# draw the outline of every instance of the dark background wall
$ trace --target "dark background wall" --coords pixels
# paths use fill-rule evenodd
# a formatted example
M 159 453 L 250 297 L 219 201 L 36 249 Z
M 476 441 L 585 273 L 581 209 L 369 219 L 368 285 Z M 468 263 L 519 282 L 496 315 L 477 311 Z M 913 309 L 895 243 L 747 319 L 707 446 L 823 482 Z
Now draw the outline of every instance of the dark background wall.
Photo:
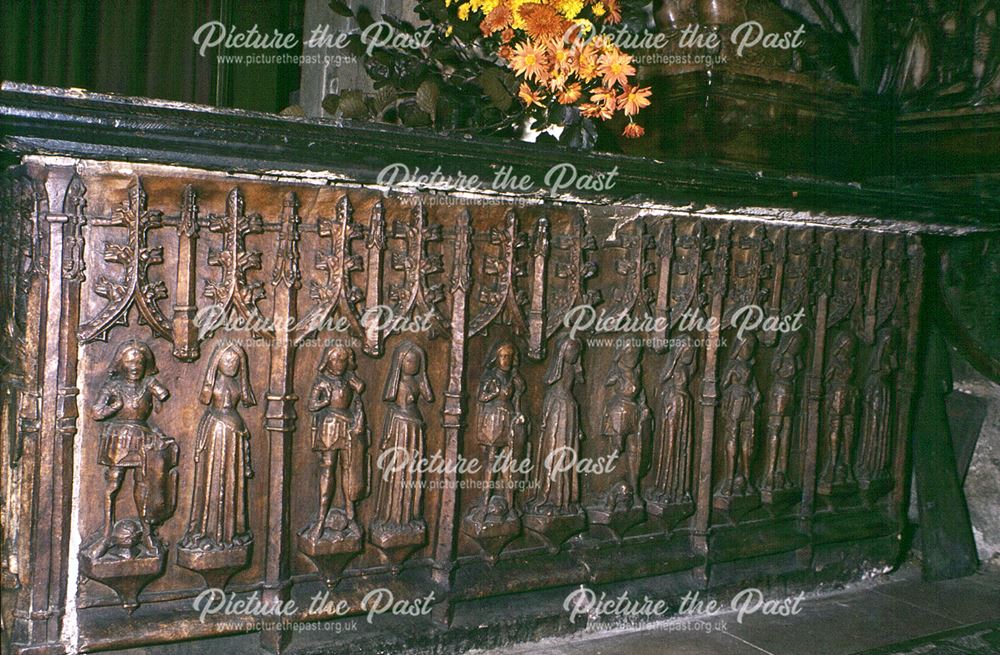
M 227 53 L 222 48 L 211 48 L 203 58 L 191 38 L 201 24 L 215 20 L 244 31 L 256 24 L 260 32 L 302 33 L 303 0 L 280 1 L 198 0 L 0 0 L 0 77 L 4 80 L 116 93 L 264 111 L 278 111 L 296 101 L 300 75 L 297 63 L 252 66 L 219 62 L 218 55 Z

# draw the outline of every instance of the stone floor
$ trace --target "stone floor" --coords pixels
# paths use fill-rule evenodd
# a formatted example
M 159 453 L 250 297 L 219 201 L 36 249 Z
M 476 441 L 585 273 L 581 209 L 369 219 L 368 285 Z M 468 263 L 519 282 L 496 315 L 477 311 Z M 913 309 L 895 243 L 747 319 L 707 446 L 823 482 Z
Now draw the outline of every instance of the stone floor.
M 906 568 L 894 574 L 874 580 L 854 584 L 842 590 L 821 595 L 806 596 L 800 603 L 801 612 L 793 616 L 765 616 L 758 614 L 743 617 L 742 623 L 737 623 L 735 612 L 719 613 L 709 617 L 659 623 L 634 631 L 591 632 L 565 639 L 553 639 L 480 654 L 485 655 L 741 655 L 848 655 L 990 620 L 1000 620 L 1000 572 L 982 573 L 962 579 L 930 583 L 922 581 L 916 568 Z

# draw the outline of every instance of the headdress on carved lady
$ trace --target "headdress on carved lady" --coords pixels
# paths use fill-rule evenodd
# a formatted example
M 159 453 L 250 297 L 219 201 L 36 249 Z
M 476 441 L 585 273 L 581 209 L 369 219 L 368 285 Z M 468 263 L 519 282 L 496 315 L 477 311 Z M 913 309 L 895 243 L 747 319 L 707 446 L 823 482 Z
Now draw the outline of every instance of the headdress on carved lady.
M 678 339 L 678 346 L 669 350 L 663 367 L 660 376 L 660 381 L 665 382 L 671 379 L 679 363 L 683 361 L 685 355 L 693 350 L 693 345 L 691 337 L 686 334 L 682 334 Z
M 423 349 L 411 341 L 407 340 L 401 343 L 394 351 L 389 373 L 383 395 L 384 401 L 393 401 L 397 397 L 402 371 L 402 363 L 404 356 L 408 353 L 415 353 L 419 363 L 418 380 L 421 397 L 427 402 L 434 402 L 434 397 L 427 374 L 426 363 L 426 355 Z
M 249 375 L 248 357 L 246 351 L 239 345 L 231 341 L 222 341 L 217 345 L 210 358 L 200 396 L 201 403 L 207 405 L 211 404 L 214 387 L 218 373 L 219 364 L 223 355 L 230 350 L 237 353 L 240 362 L 238 374 L 240 387 L 241 400 L 245 407 L 254 406 L 256 402 Z
M 133 348 L 140 351 L 144 357 L 145 373 L 146 376 L 154 375 L 159 372 L 155 361 L 155 357 L 148 345 L 143 342 L 136 339 L 129 339 L 118 346 L 115 351 L 108 368 L 107 375 L 108 379 L 116 379 L 121 376 L 121 359 L 126 351 Z
M 582 361 L 583 344 L 580 340 L 568 334 L 564 334 L 557 342 L 554 356 L 545 377 L 545 383 L 550 385 L 556 382 L 562 378 L 565 361 L 566 351 L 574 344 L 578 350 L 578 358 L 574 365 L 574 373 L 580 376 L 583 372 Z

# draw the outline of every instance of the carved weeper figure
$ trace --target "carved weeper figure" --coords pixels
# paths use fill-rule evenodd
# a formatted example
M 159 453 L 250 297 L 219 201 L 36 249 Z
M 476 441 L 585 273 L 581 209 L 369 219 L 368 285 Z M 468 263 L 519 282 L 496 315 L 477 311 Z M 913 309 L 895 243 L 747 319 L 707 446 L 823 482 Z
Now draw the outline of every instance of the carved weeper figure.
M 404 341 L 395 350 L 382 399 L 387 403 L 384 427 L 380 441 L 382 468 L 378 473 L 378 480 L 375 517 L 371 527 L 371 540 L 397 567 L 414 550 L 425 543 L 426 524 L 422 517 L 422 474 L 416 465 L 423 461 L 426 437 L 424 420 L 419 407 L 419 401 L 434 402 L 434 397 L 426 370 L 426 355 L 423 349 L 410 341 Z M 406 465 L 389 465 L 402 460 Z M 388 451 L 394 451 L 399 456 L 393 457 Z
M 836 492 L 835 487 L 849 484 L 854 481 L 850 466 L 855 426 L 856 394 L 852 380 L 855 339 L 849 331 L 840 331 L 834 336 L 825 377 L 826 438 L 827 455 L 819 486 L 820 493 L 829 494 Z
M 580 507 L 579 475 L 576 466 L 570 466 L 579 456 L 580 443 L 583 437 L 578 404 L 573 395 L 573 385 L 584 376 L 581 362 L 582 342 L 567 335 L 560 338 L 544 381 L 548 387 L 543 402 L 539 441 L 532 467 L 534 495 L 525 507 L 525 526 L 548 540 L 550 549 L 556 549 L 566 538 L 585 528 L 585 516 Z
M 361 396 L 365 386 L 355 372 L 355 352 L 347 346 L 333 345 L 324 352 L 320 360 L 317 376 L 308 399 L 308 410 L 313 412 L 312 447 L 319 459 L 319 511 L 313 523 L 300 532 L 298 543 L 301 550 L 310 557 L 323 574 L 331 588 L 337 583 L 345 566 L 362 548 L 362 530 L 355 519 L 355 503 L 364 496 L 366 489 L 366 452 L 369 432 Z M 335 495 L 341 506 L 333 507 Z
M 336 533 L 344 531 L 361 534 L 355 519 L 355 504 L 365 492 L 365 452 L 368 441 L 368 430 L 361 397 L 365 385 L 354 372 L 356 366 L 354 352 L 346 346 L 331 346 L 323 355 L 316 380 L 309 395 L 308 408 L 314 415 L 312 445 L 320 460 L 320 487 L 319 510 L 316 521 L 308 530 L 308 535 L 315 540 L 321 539 L 326 529 Z M 343 508 L 330 508 L 337 490 L 343 501 Z
M 668 506 L 689 505 L 693 502 L 690 484 L 694 427 L 694 403 L 689 391 L 689 384 L 696 368 L 696 352 L 691 338 L 686 334 L 677 339 L 677 345 L 668 353 L 659 378 L 659 390 L 657 400 L 659 430 L 655 442 L 650 475 L 644 493 L 650 513 L 657 515 L 664 514 Z
M 871 363 L 864 388 L 861 428 L 861 439 L 857 455 L 856 473 L 860 486 L 865 489 L 873 487 L 885 487 L 884 482 L 889 481 L 888 463 L 893 421 L 893 378 L 897 363 L 896 356 L 893 350 L 893 333 L 891 328 L 886 328 L 879 332 L 872 356 Z
M 803 340 L 799 332 L 791 332 L 784 335 L 780 342 L 771 364 L 773 378 L 767 394 L 766 406 L 767 424 L 767 446 L 765 476 L 762 488 L 765 494 L 765 500 L 773 499 L 773 494 L 787 489 L 791 486 L 787 470 L 795 404 L 795 378 L 801 367 L 799 354 Z
M 588 516 L 592 522 L 609 526 L 617 537 L 622 535 L 626 530 L 642 520 L 645 514 L 639 488 L 639 471 L 643 446 L 649 434 L 650 414 L 642 384 L 641 362 L 642 348 L 630 343 L 616 351 L 609 378 L 606 384 L 611 390 L 604 407 L 602 422 L 602 435 L 607 440 L 608 456 L 618 455 L 616 470 L 625 469 L 595 506 L 588 507 Z
M 725 444 L 724 472 L 715 496 L 723 501 L 735 496 L 748 495 L 753 493 L 750 475 L 757 410 L 761 395 L 752 370 L 753 356 L 756 342 L 754 335 L 749 335 L 736 345 L 721 379 L 722 389 L 722 415 Z
M 240 402 L 246 407 L 255 406 L 256 400 L 251 385 L 246 352 L 238 345 L 227 341 L 219 344 L 211 357 L 199 399 L 207 407 L 197 429 L 194 484 L 190 514 L 186 533 L 179 544 L 178 564 L 200 572 L 220 571 L 221 584 L 213 585 L 209 578 L 219 580 L 212 574 L 205 578 L 211 586 L 223 586 L 228 577 L 248 563 L 253 541 L 249 523 L 248 502 L 248 480 L 253 477 L 250 454 L 251 435 L 238 410 Z
M 470 509 L 463 523 L 463 529 L 481 546 L 491 565 L 504 545 L 520 532 L 520 517 L 514 506 L 514 469 L 526 439 L 527 419 L 521 408 L 521 400 L 526 388 L 524 379 L 518 370 L 517 350 L 513 343 L 505 341 L 497 344 L 488 356 L 479 386 L 477 397 L 479 408 L 475 432 L 475 437 L 483 453 L 484 491 L 482 498 Z
M 150 427 L 147 421 L 155 406 L 169 397 L 169 391 L 153 376 L 158 373 L 153 352 L 143 343 L 131 339 L 119 346 L 114 355 L 105 381 L 90 411 L 94 420 L 106 422 L 101 435 L 98 462 L 107 467 L 104 501 L 104 527 L 90 542 L 80 555 L 84 574 L 107 584 L 117 591 L 128 611 L 137 607 L 137 594 L 147 582 L 161 572 L 166 551 L 156 532 L 156 527 L 172 515 L 176 506 L 178 447 L 175 440 Z M 133 471 L 133 496 L 140 518 L 115 520 L 116 499 L 128 470 Z
M 487 362 L 485 371 L 479 385 L 478 396 L 480 407 L 477 424 L 476 438 L 484 454 L 485 492 L 481 505 L 487 510 L 487 514 L 500 514 L 504 517 L 513 510 L 513 461 L 525 440 L 526 418 L 521 409 L 521 400 L 526 386 L 523 378 L 517 369 L 517 354 L 513 343 L 505 342 L 498 346 Z M 501 487 L 498 494 L 495 486 Z

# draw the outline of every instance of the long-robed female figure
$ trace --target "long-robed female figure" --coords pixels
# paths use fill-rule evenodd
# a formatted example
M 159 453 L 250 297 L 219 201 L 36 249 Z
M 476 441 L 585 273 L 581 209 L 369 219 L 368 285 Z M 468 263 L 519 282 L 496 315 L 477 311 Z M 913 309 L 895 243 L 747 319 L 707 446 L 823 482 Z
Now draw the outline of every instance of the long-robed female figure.
M 572 460 L 573 453 L 579 456 L 580 442 L 583 438 L 578 404 L 573 395 L 573 387 L 576 381 L 584 379 L 581 361 L 582 343 L 577 339 L 566 335 L 558 343 L 555 355 L 545 377 L 547 388 L 543 403 L 538 446 L 532 468 L 532 473 L 535 493 L 527 508 L 530 513 L 554 513 L 561 514 L 577 512 L 580 495 L 578 474 L 575 467 L 564 466 Z
M 406 340 L 395 349 L 382 400 L 387 403 L 383 433 L 380 441 L 381 451 L 377 475 L 377 493 L 376 514 L 373 524 L 373 537 L 382 532 L 421 531 L 425 528 L 422 518 L 422 473 L 408 464 L 423 462 L 425 446 L 425 423 L 419 407 L 419 401 L 434 402 L 434 397 L 426 371 L 426 356 L 424 350 L 412 342 Z M 388 464 L 406 462 L 406 466 Z M 396 456 L 387 455 L 394 448 Z
M 660 387 L 657 398 L 659 432 L 654 442 L 654 451 L 650 476 L 651 484 L 646 490 L 646 500 L 666 504 L 691 502 L 690 481 L 692 461 L 692 444 L 694 428 L 694 403 L 689 390 L 690 381 L 696 367 L 696 352 L 689 335 L 681 335 L 676 345 L 668 354 L 659 378 Z
M 211 357 L 199 399 L 207 407 L 198 427 L 195 455 L 195 477 L 190 517 L 186 533 L 178 546 L 187 550 L 223 550 L 247 545 L 253 541 L 248 518 L 247 480 L 253 476 L 250 460 L 250 433 L 238 411 L 238 405 L 253 406 L 256 402 L 250 382 L 246 352 L 238 344 L 223 342 L 216 349 Z

